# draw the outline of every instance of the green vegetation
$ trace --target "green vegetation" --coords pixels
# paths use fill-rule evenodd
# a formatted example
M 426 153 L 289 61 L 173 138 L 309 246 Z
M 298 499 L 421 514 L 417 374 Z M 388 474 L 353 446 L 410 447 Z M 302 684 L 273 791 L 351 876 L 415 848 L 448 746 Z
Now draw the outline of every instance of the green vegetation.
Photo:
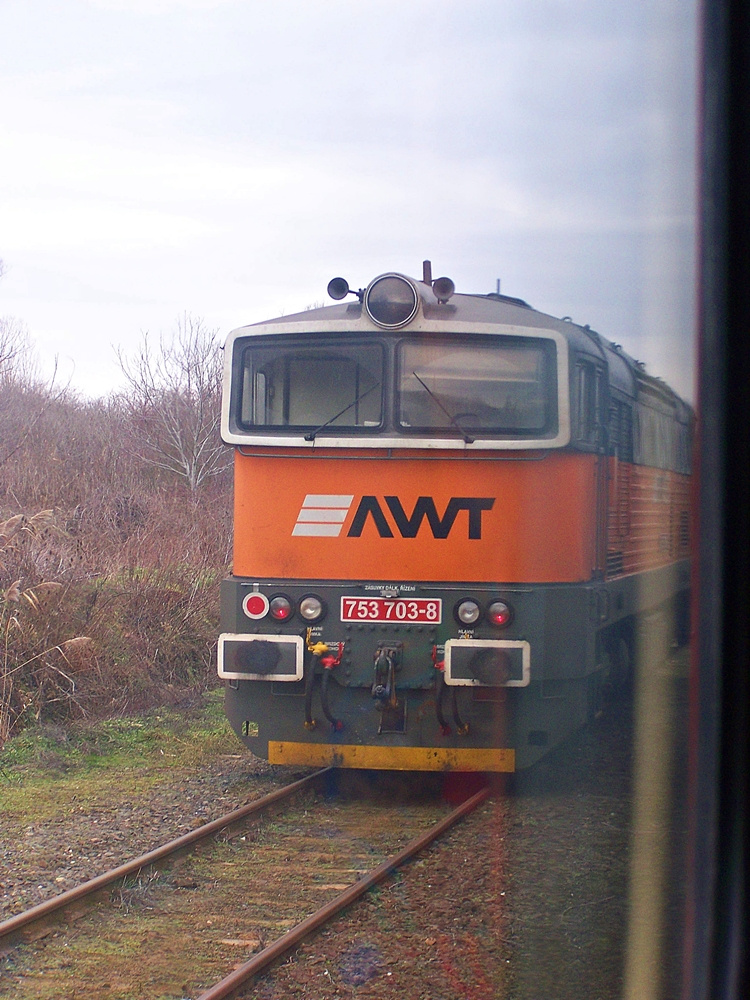
M 60 807 L 70 808 L 70 802 L 90 806 L 100 800 L 110 800 L 114 781 L 125 799 L 165 779 L 167 773 L 176 768 L 192 768 L 220 753 L 237 754 L 238 746 L 223 715 L 222 692 L 214 691 L 183 707 L 151 710 L 138 717 L 104 719 L 97 722 L 72 722 L 65 725 L 45 723 L 28 728 L 7 741 L 0 753 L 0 813 L 39 822 L 52 817 Z
M 9 769 L 32 768 L 41 764 L 48 770 L 52 754 L 55 758 L 53 766 L 59 771 L 119 768 L 125 763 L 132 766 L 163 754 L 168 747 L 172 752 L 175 744 L 187 745 L 199 739 L 203 745 L 212 738 L 223 738 L 228 729 L 223 713 L 223 693 L 215 690 L 187 708 L 163 708 L 149 711 L 138 717 L 105 719 L 93 723 L 76 721 L 67 725 L 43 724 L 21 733 L 9 740 L 0 752 L 0 767 L 5 773 Z

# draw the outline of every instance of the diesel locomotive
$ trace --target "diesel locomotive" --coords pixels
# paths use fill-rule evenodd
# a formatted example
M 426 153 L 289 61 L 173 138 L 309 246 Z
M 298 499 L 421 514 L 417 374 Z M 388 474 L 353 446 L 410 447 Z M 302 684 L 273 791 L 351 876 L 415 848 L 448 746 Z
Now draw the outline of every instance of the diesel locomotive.
M 223 583 L 218 665 L 231 725 L 253 753 L 275 763 L 414 770 L 510 771 L 528 766 L 599 712 L 604 697 L 627 689 L 637 620 L 659 608 L 686 613 L 689 585 L 692 409 L 662 381 L 592 329 L 533 310 L 525 301 L 499 294 L 458 294 L 450 278 L 433 278 L 427 261 L 420 281 L 399 273 L 383 273 L 355 292 L 342 277 L 331 280 L 328 293 L 338 303 L 234 330 L 226 340 L 222 438 L 236 451 L 233 574 Z

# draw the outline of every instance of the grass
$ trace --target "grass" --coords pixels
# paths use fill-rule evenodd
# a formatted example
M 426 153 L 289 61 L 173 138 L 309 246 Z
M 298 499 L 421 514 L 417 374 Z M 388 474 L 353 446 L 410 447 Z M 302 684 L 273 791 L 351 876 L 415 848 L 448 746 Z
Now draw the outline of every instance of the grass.
M 194 767 L 212 753 L 238 753 L 238 745 L 223 714 L 223 691 L 212 691 L 186 708 L 161 708 L 139 716 L 66 724 L 43 724 L 27 729 L 8 741 L 0 752 L 0 815 L 28 816 L 29 822 L 39 822 L 54 815 L 61 806 L 75 796 L 76 802 L 91 804 L 111 796 L 113 781 L 127 795 L 169 779 L 169 772 L 175 768 Z

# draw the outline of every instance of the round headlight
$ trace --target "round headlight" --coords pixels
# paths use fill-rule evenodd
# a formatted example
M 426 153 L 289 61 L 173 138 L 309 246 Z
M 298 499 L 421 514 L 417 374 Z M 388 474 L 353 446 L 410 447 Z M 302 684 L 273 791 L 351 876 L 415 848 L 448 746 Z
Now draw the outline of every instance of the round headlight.
M 288 619 L 293 615 L 293 609 L 291 603 L 288 598 L 282 595 L 279 595 L 271 599 L 269 607 L 271 616 L 280 622 Z
M 455 612 L 457 618 L 462 624 L 469 625 L 476 623 L 480 616 L 480 608 L 476 601 L 470 600 L 465 600 L 457 605 Z
M 269 607 L 269 602 L 266 596 L 258 592 L 251 592 L 243 599 L 242 606 L 244 612 L 246 616 L 252 619 L 261 619 L 268 613 Z
M 322 601 L 315 596 L 307 596 L 302 599 L 299 604 L 299 613 L 306 621 L 315 621 L 322 617 L 325 609 Z
M 365 294 L 364 303 L 367 313 L 376 324 L 387 329 L 397 329 L 409 323 L 417 314 L 419 298 L 415 286 L 403 276 L 388 274 L 375 279 L 369 286 Z
M 505 627 L 510 623 L 513 613 L 511 607 L 503 601 L 495 601 L 487 608 L 487 618 L 490 623 L 498 627 Z

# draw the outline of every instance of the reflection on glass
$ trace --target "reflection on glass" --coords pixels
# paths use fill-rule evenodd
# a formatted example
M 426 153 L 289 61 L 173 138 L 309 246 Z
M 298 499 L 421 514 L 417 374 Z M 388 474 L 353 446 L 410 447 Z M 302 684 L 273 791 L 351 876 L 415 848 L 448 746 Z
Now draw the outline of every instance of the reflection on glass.
M 461 343 L 407 342 L 400 344 L 399 421 L 403 428 L 445 428 L 453 424 L 462 429 L 500 434 L 545 433 L 554 429 L 556 418 L 555 346 L 547 341 L 505 339 L 486 343 L 478 340 Z
M 241 410 L 241 422 L 244 427 L 292 427 L 318 430 L 328 426 L 348 428 L 377 427 L 381 421 L 381 394 L 378 390 L 383 380 L 383 351 L 379 345 L 337 343 L 323 346 L 296 343 L 292 345 L 248 348 L 244 353 Z

